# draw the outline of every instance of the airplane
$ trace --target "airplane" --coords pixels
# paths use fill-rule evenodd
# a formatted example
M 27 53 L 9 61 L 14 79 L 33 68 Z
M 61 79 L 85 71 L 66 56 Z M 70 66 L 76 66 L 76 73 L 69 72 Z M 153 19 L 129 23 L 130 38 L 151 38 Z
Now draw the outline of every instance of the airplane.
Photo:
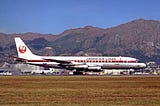
M 147 67 L 145 63 L 140 63 L 139 64 L 138 59 L 130 57 L 121 57 L 123 56 L 115 57 L 108 57 L 100 56 L 102 57 L 86 56 L 39 56 L 32 53 L 31 51 L 22 40 L 20 37 L 14 37 L 18 54 L 18 57 L 16 57 L 16 60 L 24 63 L 34 65 L 51 68 L 59 68 L 71 70 L 76 70 L 77 72 L 84 71 L 94 71 L 99 72 L 104 70 L 105 69 L 139 69 Z

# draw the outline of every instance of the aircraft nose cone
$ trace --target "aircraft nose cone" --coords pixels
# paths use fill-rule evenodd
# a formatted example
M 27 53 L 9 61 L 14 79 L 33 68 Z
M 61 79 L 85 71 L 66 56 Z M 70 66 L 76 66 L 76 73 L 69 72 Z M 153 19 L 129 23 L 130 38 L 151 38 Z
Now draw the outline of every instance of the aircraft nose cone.
M 144 63 L 142 63 L 142 67 L 144 67 L 145 69 L 146 65 L 145 63 Z

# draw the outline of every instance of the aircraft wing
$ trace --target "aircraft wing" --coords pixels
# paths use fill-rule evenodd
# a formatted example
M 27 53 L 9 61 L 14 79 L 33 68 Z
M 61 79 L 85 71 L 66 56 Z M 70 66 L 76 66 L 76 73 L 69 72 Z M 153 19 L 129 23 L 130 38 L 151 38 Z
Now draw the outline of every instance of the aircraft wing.
M 76 64 L 74 64 L 70 61 L 61 60 L 53 59 L 43 59 L 48 61 L 51 62 L 55 62 L 59 64 L 56 66 L 63 68 L 69 69 L 73 69 L 75 65 Z
M 53 59 L 48 59 L 44 58 L 42 59 L 46 60 L 50 62 L 54 62 L 59 63 L 59 66 L 66 67 L 72 67 L 78 65 L 84 65 L 84 64 L 70 61 L 61 60 Z
M 49 61 L 50 62 L 54 62 L 62 64 L 69 64 L 73 62 L 61 60 L 53 59 L 43 59 Z

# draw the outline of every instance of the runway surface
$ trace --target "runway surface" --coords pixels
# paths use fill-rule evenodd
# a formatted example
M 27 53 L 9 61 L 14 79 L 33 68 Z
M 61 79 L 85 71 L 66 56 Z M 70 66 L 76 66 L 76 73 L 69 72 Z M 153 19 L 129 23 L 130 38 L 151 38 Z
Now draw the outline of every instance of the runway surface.
M 160 77 L 158 76 L 116 76 L 111 77 L 109 76 L 0 76 L 0 105 L 25 106 L 31 106 L 29 105 L 35 106 L 39 105 L 44 106 L 48 105 L 55 106 L 92 106 L 160 106 Z

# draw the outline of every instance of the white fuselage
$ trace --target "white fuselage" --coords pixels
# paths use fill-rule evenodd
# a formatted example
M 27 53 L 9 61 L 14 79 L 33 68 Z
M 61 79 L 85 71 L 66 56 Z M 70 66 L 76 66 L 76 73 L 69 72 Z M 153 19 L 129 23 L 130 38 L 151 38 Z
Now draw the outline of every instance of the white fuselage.
M 48 56 L 39 56 L 37 60 L 29 60 L 26 62 L 33 64 L 40 64 L 57 65 L 60 63 L 54 62 L 50 62 L 43 59 L 48 59 L 59 60 L 71 62 L 76 66 L 73 67 L 78 68 L 86 68 L 93 69 L 91 68 L 95 69 L 95 68 L 97 69 L 102 68 L 100 69 L 105 69 L 114 68 L 112 69 L 119 68 L 142 68 L 146 67 L 146 64 L 142 63 L 138 63 L 137 60 L 137 59 L 129 57 L 120 57 L 122 56 L 116 57 L 90 57 L 74 56 L 52 56 L 54 57 Z

